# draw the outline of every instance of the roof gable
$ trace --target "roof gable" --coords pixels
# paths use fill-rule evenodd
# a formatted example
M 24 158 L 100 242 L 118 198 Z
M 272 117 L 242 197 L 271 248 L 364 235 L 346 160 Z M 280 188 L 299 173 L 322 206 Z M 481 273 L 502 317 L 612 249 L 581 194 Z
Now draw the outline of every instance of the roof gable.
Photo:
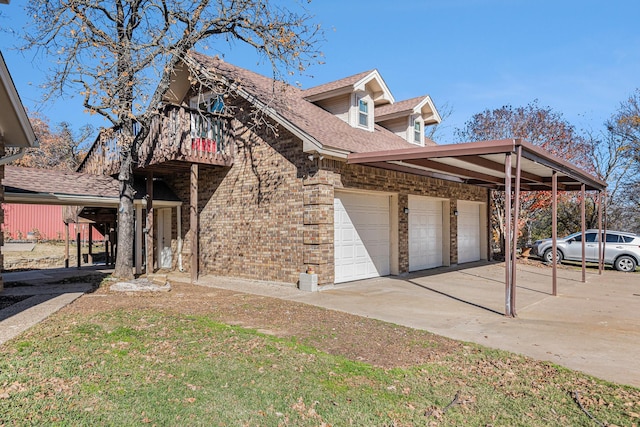
M 302 140 L 305 151 L 316 151 L 335 158 L 345 158 L 348 153 L 412 147 L 409 143 L 381 126 L 375 125 L 372 133 L 357 129 L 306 99 L 307 92 L 292 86 L 227 63 L 219 59 L 193 52 L 189 57 L 197 62 L 193 64 L 206 80 L 222 82 L 238 94 Z M 354 76 L 343 80 L 352 80 L 351 85 L 366 84 L 371 81 L 369 77 L 378 75 L 376 71 Z
M 424 120 L 427 125 L 441 122 L 441 118 L 430 96 L 427 95 L 377 107 L 376 106 L 375 113 L 376 121 L 381 122 L 401 117 L 419 114 Z
M 308 89 L 303 92 L 303 98 L 311 102 L 314 102 L 349 93 L 360 92 L 369 92 L 376 105 L 381 105 L 394 102 L 394 98 L 386 84 L 378 71 L 375 69 L 341 79 Z

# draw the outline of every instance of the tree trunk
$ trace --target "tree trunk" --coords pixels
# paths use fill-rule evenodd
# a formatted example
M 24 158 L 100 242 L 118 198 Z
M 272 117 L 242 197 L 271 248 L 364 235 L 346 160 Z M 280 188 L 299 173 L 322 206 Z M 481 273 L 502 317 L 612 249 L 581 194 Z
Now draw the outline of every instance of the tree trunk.
M 123 279 L 130 279 L 134 278 L 133 267 L 134 227 L 134 204 L 133 206 L 134 195 L 132 167 L 132 159 L 130 154 L 126 154 L 123 159 L 119 176 L 120 192 L 120 201 L 117 218 L 117 241 L 118 243 L 115 268 L 113 275 L 118 278 Z

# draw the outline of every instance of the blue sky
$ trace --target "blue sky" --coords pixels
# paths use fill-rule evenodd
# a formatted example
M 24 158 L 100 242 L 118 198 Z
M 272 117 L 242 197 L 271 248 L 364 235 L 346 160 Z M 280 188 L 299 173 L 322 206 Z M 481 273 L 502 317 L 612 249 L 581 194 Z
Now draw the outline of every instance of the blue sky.
M 636 0 L 613 0 L 609 2 L 586 0 L 528 0 L 410 0 L 400 1 L 378 0 L 313 0 L 307 7 L 326 31 L 323 46 L 325 64 L 314 66 L 307 71 L 310 76 L 294 77 L 304 87 L 310 87 L 377 67 L 397 101 L 429 93 L 440 110 L 446 105 L 453 111 L 443 123 L 440 143 L 456 142 L 452 131 L 462 126 L 473 114 L 505 105 L 522 106 L 537 99 L 540 106 L 549 106 L 578 128 L 601 129 L 603 123 L 640 84 L 640 32 L 637 21 L 640 16 L 640 2 Z M 31 110 L 39 110 L 54 123 L 68 120 L 76 129 L 87 122 L 96 126 L 107 125 L 99 119 L 85 114 L 79 100 L 58 100 L 55 104 L 41 105 L 38 87 L 44 80 L 43 64 L 10 49 L 18 40 L 0 32 L 0 46 L 24 104 Z M 269 71 L 251 51 L 237 46 L 222 49 L 228 62 L 260 72 Z M 24 20 L 23 0 L 12 0 L 10 6 L 1 6 L 0 27 L 21 31 Z M 218 47 L 213 40 L 209 53 L 215 53 Z

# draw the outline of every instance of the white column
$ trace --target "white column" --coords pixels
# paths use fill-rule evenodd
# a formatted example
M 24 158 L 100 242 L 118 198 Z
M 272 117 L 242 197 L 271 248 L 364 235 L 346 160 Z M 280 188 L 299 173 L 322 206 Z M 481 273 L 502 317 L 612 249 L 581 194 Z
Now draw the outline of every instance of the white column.
M 136 217 L 135 240 L 135 271 L 138 275 L 142 273 L 143 247 L 143 234 L 142 211 L 142 205 L 138 203 L 135 207 Z

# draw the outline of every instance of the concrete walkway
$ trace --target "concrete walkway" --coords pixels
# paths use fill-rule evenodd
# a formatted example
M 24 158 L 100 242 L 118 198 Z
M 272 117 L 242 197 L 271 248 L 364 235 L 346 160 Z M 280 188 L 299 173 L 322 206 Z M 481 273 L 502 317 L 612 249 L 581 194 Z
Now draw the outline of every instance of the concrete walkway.
M 93 290 L 92 284 L 75 281 L 71 283 L 58 283 L 66 279 L 79 277 L 84 275 L 99 274 L 110 274 L 111 270 L 98 267 L 86 267 L 80 270 L 74 268 L 64 269 L 65 268 L 8 273 L 2 275 L 5 285 L 11 285 L 2 290 L 1 295 L 19 296 L 24 295 L 29 297 L 0 311 L 0 345 L 25 331 L 48 317 L 84 294 Z
M 314 293 L 306 293 L 291 287 L 265 283 L 213 277 L 201 277 L 199 285 L 213 286 L 286 299 L 351 313 L 428 331 L 454 339 L 477 343 L 547 361 L 618 383 L 640 386 L 640 275 L 606 270 L 601 277 L 596 270 L 587 272 L 587 283 L 582 283 L 580 270 L 558 270 L 558 296 L 551 296 L 551 269 L 545 266 L 518 265 L 517 311 L 518 318 L 504 318 L 504 264 L 479 264 L 473 267 L 455 271 L 438 269 L 402 277 L 384 277 L 339 285 Z

